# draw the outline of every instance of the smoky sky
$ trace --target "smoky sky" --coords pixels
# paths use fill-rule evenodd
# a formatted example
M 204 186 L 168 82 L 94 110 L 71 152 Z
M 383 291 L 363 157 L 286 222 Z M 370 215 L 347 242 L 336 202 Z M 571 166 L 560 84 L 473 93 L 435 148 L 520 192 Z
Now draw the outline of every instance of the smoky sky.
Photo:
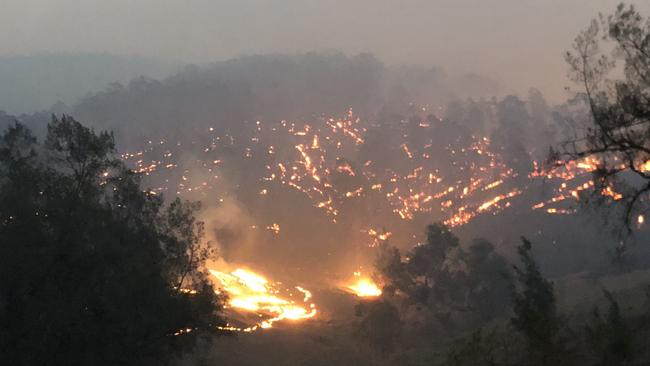
M 611 13 L 619 0 L 318 0 L 29 0 L 2 0 L 0 4 L 0 56 L 7 56 L 49 52 L 96 52 L 113 54 L 146 56 L 191 63 L 199 63 L 222 60 L 248 54 L 338 50 L 348 53 L 370 52 L 389 65 L 402 63 L 427 66 L 439 66 L 451 73 L 475 72 L 502 81 L 511 92 L 522 92 L 531 86 L 541 89 L 552 102 L 566 98 L 564 87 L 568 85 L 562 54 L 570 45 L 573 38 L 599 12 Z M 635 1 L 642 12 L 650 11 L 650 3 Z

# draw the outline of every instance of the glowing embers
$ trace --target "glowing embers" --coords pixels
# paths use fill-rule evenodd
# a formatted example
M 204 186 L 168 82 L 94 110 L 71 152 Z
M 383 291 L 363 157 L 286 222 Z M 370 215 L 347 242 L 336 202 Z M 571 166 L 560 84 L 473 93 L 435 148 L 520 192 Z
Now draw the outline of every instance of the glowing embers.
M 463 225 L 479 215 L 494 214 L 507 207 L 514 198 L 512 180 L 517 174 L 503 162 L 499 154 L 492 152 L 490 139 L 474 136 L 464 141 L 453 141 L 444 146 L 434 142 L 434 138 L 423 134 L 421 139 L 409 137 L 404 131 L 395 130 L 395 140 L 380 149 L 395 152 L 388 158 L 381 154 L 357 160 L 363 152 L 377 151 L 377 142 L 366 142 L 367 133 L 374 125 L 355 116 L 351 110 L 341 118 L 318 118 L 310 124 L 286 121 L 263 124 L 259 121 L 237 135 L 220 134 L 216 128 L 190 144 L 190 148 L 199 149 L 197 161 L 182 164 L 178 159 L 187 147 L 179 141 L 172 145 L 163 140 L 159 144 L 152 142 L 140 152 L 122 155 L 138 171 L 145 174 L 159 173 L 158 181 L 163 187 L 155 188 L 156 192 L 175 192 L 179 195 L 187 194 L 220 204 L 224 201 L 222 188 L 231 181 L 255 192 L 273 202 L 273 198 L 283 195 L 285 189 L 299 191 L 316 208 L 334 222 L 346 220 L 351 207 L 375 206 L 382 212 L 391 213 L 400 220 L 411 221 L 421 214 L 432 215 L 451 226 Z M 266 163 L 249 172 L 254 178 L 242 182 L 226 174 L 232 166 L 246 165 L 251 153 Z M 273 218 L 268 218 L 264 227 L 274 234 L 279 234 L 279 225 L 273 224 Z
M 453 227 L 460 226 L 466 224 L 479 214 L 490 211 L 495 215 L 505 208 L 510 207 L 510 202 L 509 200 L 521 194 L 523 192 L 517 188 L 512 191 L 490 198 L 483 202 L 475 208 L 470 208 L 467 206 L 460 207 L 454 215 L 449 219 L 443 222 L 446 226 Z
M 529 175 L 530 179 L 541 178 L 559 183 L 553 190 L 554 195 L 549 199 L 537 203 L 532 206 L 533 210 L 543 209 L 546 213 L 560 215 L 574 214 L 577 210 L 569 204 L 564 207 L 557 207 L 558 205 L 571 199 L 580 200 L 582 192 L 593 191 L 597 186 L 593 179 L 593 172 L 597 170 L 603 163 L 596 157 L 592 156 L 576 161 L 564 162 L 558 162 L 549 169 L 543 170 L 536 162 L 534 172 Z M 614 187 L 608 184 L 595 192 L 603 197 L 607 197 L 613 201 L 618 201 L 624 198 L 622 194 L 616 191 Z M 623 171 L 628 168 L 624 165 L 615 163 L 615 170 L 619 171 Z
M 293 151 L 283 150 L 278 159 L 272 164 L 267 165 L 268 174 L 261 179 L 268 182 L 274 181 L 303 193 L 313 202 L 314 207 L 321 209 L 336 222 L 341 203 L 347 199 L 361 198 L 366 193 L 361 183 L 344 191 L 336 184 L 338 176 L 355 177 L 359 174 L 345 158 L 345 155 L 357 150 L 358 146 L 364 143 L 362 136 L 366 131 L 362 128 L 359 118 L 354 116 L 350 109 L 346 118 L 340 119 L 319 119 L 315 126 L 308 125 L 298 126 L 294 123 L 284 121 L 274 130 L 278 133 L 274 138 L 283 138 L 285 146 L 294 146 Z
M 230 325 L 220 328 L 224 330 L 249 332 L 262 328 L 271 328 L 274 323 L 283 320 L 299 320 L 313 318 L 317 313 L 315 304 L 309 302 L 312 296 L 309 291 L 299 286 L 292 289 L 282 288 L 279 282 L 273 283 L 262 276 L 251 271 L 239 268 L 229 273 L 213 270 L 209 272 L 220 281 L 221 287 L 229 297 L 228 306 L 232 308 L 248 312 L 256 313 L 262 320 L 253 325 L 246 327 L 235 327 Z M 295 289 L 299 293 L 291 292 Z
M 413 220 L 418 213 L 441 213 L 445 224 L 451 227 L 464 225 L 478 215 L 490 213 L 495 214 L 509 206 L 512 199 L 522 191 L 508 186 L 518 174 L 506 165 L 499 156 L 490 151 L 490 139 L 473 137 L 467 146 L 447 145 L 442 154 L 432 147 L 432 141 L 423 146 L 400 144 L 406 160 L 401 174 L 388 168 L 389 176 L 381 171 L 373 171 L 372 177 L 381 182 L 379 191 L 383 192 L 393 211 L 403 220 Z M 431 156 L 445 156 L 449 166 L 443 169 L 444 164 L 431 160 Z
M 354 278 L 349 284 L 345 285 L 345 289 L 359 297 L 376 297 L 381 296 L 382 292 L 378 285 L 371 279 L 367 277 L 362 276 L 361 272 L 354 272 Z
M 380 232 L 374 229 L 371 228 L 367 230 L 362 230 L 362 232 L 364 232 L 368 234 L 372 239 L 372 241 L 369 245 L 369 247 L 377 247 L 380 243 L 385 241 L 389 239 L 392 235 L 392 232 L 390 232 L 383 230 Z

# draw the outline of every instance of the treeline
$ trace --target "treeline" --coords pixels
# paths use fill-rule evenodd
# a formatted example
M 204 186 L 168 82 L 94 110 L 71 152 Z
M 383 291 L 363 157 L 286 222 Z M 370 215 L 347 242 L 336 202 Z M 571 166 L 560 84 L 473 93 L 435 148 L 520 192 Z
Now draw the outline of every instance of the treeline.
M 235 134 L 244 122 L 289 120 L 299 122 L 323 115 L 331 116 L 345 113 L 351 106 L 358 115 L 365 117 L 376 115 L 381 110 L 403 113 L 413 106 L 430 104 L 431 109 L 444 106 L 449 100 L 486 97 L 500 94 L 502 88 L 497 81 L 476 75 L 451 76 L 439 68 L 409 67 L 388 67 L 369 53 L 349 56 L 336 52 L 311 52 L 297 55 L 276 54 L 247 56 L 211 64 L 186 66 L 170 76 L 158 79 L 145 77 L 135 78 L 127 82 L 115 82 L 103 89 L 94 91 L 69 104 L 58 104 L 47 110 L 51 113 L 65 113 L 98 127 L 115 131 L 120 147 L 131 147 L 149 139 L 193 136 L 192 132 L 202 131 L 209 126 L 219 126 Z M 37 125 L 50 115 L 25 113 L 20 119 Z
M 593 304 L 589 314 L 559 311 L 553 282 L 545 278 L 533 256 L 531 242 L 523 237 L 518 249 L 519 260 L 513 265 L 494 251 L 493 245 L 482 239 L 474 240 L 466 249 L 462 249 L 458 238 L 441 225 L 435 224 L 427 228 L 427 241 L 403 255 L 395 248 L 384 242 L 375 265 L 377 280 L 385 284 L 380 299 L 361 301 L 357 307 L 357 335 L 360 342 L 382 356 L 386 364 L 490 365 L 642 365 L 650 361 L 647 345 L 650 322 L 650 285 L 647 289 L 643 306 L 620 306 L 615 292 L 602 288 L 602 298 Z
M 531 243 L 524 239 L 519 248 L 521 266 L 514 266 L 514 283 L 511 307 L 512 311 L 507 322 L 491 328 L 476 331 L 470 336 L 461 340 L 452 347 L 447 355 L 447 365 L 645 365 L 650 359 L 647 346 L 650 321 L 650 292 L 646 291 L 645 306 L 638 308 L 622 307 L 613 293 L 603 288 L 603 301 L 599 301 L 600 305 L 594 304 L 590 314 L 564 313 L 558 310 L 553 283 L 543 277 L 531 253 Z
M 8 365 L 166 365 L 183 351 L 187 351 L 202 335 L 217 333 L 217 326 L 224 323 L 220 312 L 222 301 L 199 268 L 211 250 L 202 243 L 202 224 L 193 217 L 199 205 L 177 199 L 167 203 L 160 197 L 141 187 L 140 177 L 128 169 L 117 157 L 113 135 L 106 132 L 96 133 L 70 117 L 52 118 L 44 141 L 39 142 L 26 127 L 16 122 L 0 136 L 0 360 Z
M 160 78 L 168 75 L 177 67 L 171 62 L 142 57 L 129 57 L 96 53 L 73 53 L 55 52 L 16 56 L 0 56 L 0 110 L 14 114 L 31 113 L 43 110 L 48 110 L 54 105 L 70 105 L 87 94 L 96 92 L 116 82 L 124 82 L 143 75 L 152 78 Z
M 559 244 L 547 252 L 539 253 L 540 264 L 555 263 L 556 275 L 599 267 L 601 270 L 609 265 L 611 252 L 619 240 L 598 220 L 602 211 L 595 214 L 586 205 L 578 207 L 578 215 L 553 217 L 539 210 L 532 212 L 531 205 L 549 198 L 549 187 L 540 179 L 530 185 L 528 174 L 533 170 L 533 161 L 546 161 L 551 146 L 574 134 L 574 127 L 587 126 L 590 121 L 589 100 L 582 94 L 558 106 L 550 106 L 539 91 L 533 89 L 525 96 L 506 96 L 502 98 L 463 98 L 456 80 L 439 69 L 389 68 L 368 54 L 350 57 L 338 54 L 309 53 L 297 56 L 252 56 L 202 67 L 190 67 L 165 80 L 137 79 L 127 84 L 114 84 L 106 90 L 88 96 L 71 106 L 53 108 L 55 112 L 66 111 L 98 128 L 114 130 L 121 152 L 155 148 L 159 156 L 173 151 L 175 169 L 148 176 L 146 184 L 171 189 L 183 177 L 182 171 L 195 171 L 195 157 L 207 155 L 202 148 L 211 144 L 214 136 L 204 132 L 212 127 L 223 140 L 236 141 L 229 147 L 211 151 L 212 160 L 223 160 L 230 185 L 214 195 L 226 192 L 255 216 L 254 223 L 275 222 L 283 217 L 274 208 L 262 207 L 257 181 L 260 169 L 277 163 L 269 157 L 261 156 L 264 148 L 254 151 L 255 159 L 246 158 L 246 149 L 256 147 L 250 143 L 257 119 L 265 126 L 285 119 L 298 124 L 313 124 L 323 118 L 343 114 L 349 107 L 362 116 L 367 139 L 357 156 L 344 156 L 354 166 L 361 166 L 371 159 L 376 166 L 407 169 L 411 165 L 403 164 L 402 142 L 412 149 L 418 165 L 437 169 L 448 179 L 466 179 L 468 171 L 452 165 L 449 151 L 460 152 L 471 143 L 471 136 L 491 138 L 491 147 L 518 175 L 512 186 L 528 187 L 507 211 L 510 215 L 479 217 L 462 230 L 464 237 L 487 236 L 498 246 L 510 245 L 509 251 L 514 253 L 514 243 L 520 234 Z M 331 240 L 336 243 L 359 234 L 361 227 L 342 232 L 343 228 L 325 228 L 329 236 L 318 235 L 318 241 L 308 240 L 295 229 L 315 225 L 315 215 L 299 215 L 304 225 L 284 225 L 287 242 L 314 242 L 314 248 L 334 247 L 324 239 L 340 232 L 340 237 Z M 50 117 L 48 113 L 20 116 L 19 120 L 41 137 Z M 631 246 L 630 265 L 637 268 L 647 265 L 645 246 Z M 373 203 L 356 204 L 350 209 L 351 216 L 370 211 Z M 413 224 L 410 233 L 443 216 L 427 217 Z M 0 113 L 0 125 L 10 125 L 15 118 Z M 475 76 L 466 85 L 492 84 Z M 437 126 L 426 132 L 419 127 L 421 121 Z M 407 239 L 397 243 L 398 229 L 394 238 L 399 248 L 412 245 Z M 279 151 L 292 152 L 292 145 L 282 149 L 281 142 L 273 144 Z M 488 96 L 498 91 L 498 88 L 482 88 Z M 427 161 L 417 161 L 425 153 L 433 158 Z M 165 145 L 153 146 L 148 141 L 165 141 Z M 380 218 L 393 227 L 393 217 Z M 563 228 L 571 224 L 576 230 L 570 233 Z M 593 241 L 603 242 L 595 251 Z M 503 228 L 495 233 L 491 228 L 498 225 Z M 243 228 L 224 228 L 231 231 L 243 231 Z

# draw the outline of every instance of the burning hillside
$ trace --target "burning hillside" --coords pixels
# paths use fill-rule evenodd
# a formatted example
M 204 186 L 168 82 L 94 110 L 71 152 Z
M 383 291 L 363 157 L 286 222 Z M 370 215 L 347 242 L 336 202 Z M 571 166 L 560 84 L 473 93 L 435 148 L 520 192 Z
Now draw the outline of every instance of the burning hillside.
M 252 199 L 247 196 L 254 191 L 259 200 L 274 201 L 268 197 L 277 197 L 287 190 L 297 191 L 334 223 L 338 222 L 355 207 L 367 207 L 372 203 L 372 216 L 379 215 L 379 220 L 368 217 L 367 227 L 362 229 L 369 237 L 368 244 L 390 237 L 390 231 L 379 229 L 388 220 L 410 221 L 423 213 L 442 220 L 449 226 L 463 225 L 478 215 L 498 212 L 510 205 L 510 201 L 521 193 L 522 187 L 513 187 L 511 181 L 519 175 L 492 150 L 489 138 L 470 135 L 447 136 L 455 132 L 448 123 L 434 118 L 417 122 L 403 120 L 396 126 L 381 126 L 362 121 L 351 112 L 343 119 L 320 118 L 314 124 L 283 121 L 269 124 L 258 121 L 246 124 L 238 134 L 224 133 L 211 127 L 204 135 L 189 143 L 165 141 L 152 142 L 142 151 L 124 154 L 124 159 L 131 162 L 137 171 L 150 177 L 152 182 L 165 183 L 154 190 L 159 192 L 200 197 L 218 205 L 232 193 L 230 189 L 223 190 L 223 182 L 236 182 L 238 200 Z M 276 234 L 280 232 L 282 225 L 267 219 L 262 227 Z M 197 153 L 190 165 L 185 159 L 189 149 Z
M 412 221 L 419 215 L 425 214 L 452 227 L 464 225 L 479 215 L 494 214 L 510 206 L 513 200 L 527 189 L 527 182 L 537 179 L 552 180 L 554 197 L 530 206 L 534 209 L 546 208 L 548 213 L 569 212 L 548 206 L 575 197 L 581 191 L 594 185 L 584 178 L 598 167 L 592 158 L 543 172 L 536 162 L 533 173 L 515 171 L 505 163 L 498 148 L 494 148 L 489 138 L 454 131 L 454 125 L 431 116 L 417 121 L 402 121 L 396 126 L 380 126 L 359 119 L 350 111 L 344 119 L 320 118 L 311 124 L 283 121 L 269 124 L 258 121 L 246 124 L 237 134 L 220 131 L 212 127 L 190 144 L 163 140 L 149 143 L 142 151 L 124 154 L 123 158 L 132 163 L 136 171 L 149 176 L 152 182 L 166 183 L 154 189 L 158 192 L 199 197 L 217 205 L 233 193 L 230 189 L 223 190 L 223 182 L 236 182 L 238 190 L 236 199 L 251 199 L 245 195 L 255 192 L 260 200 L 279 196 L 274 192 L 294 189 L 335 223 L 354 206 L 369 207 L 382 218 L 389 213 L 399 220 Z M 388 238 L 392 232 L 377 228 L 386 225 L 386 220 L 373 220 L 369 216 L 368 227 L 362 230 L 370 237 L 369 245 Z M 260 226 L 278 235 L 282 227 L 278 223 L 269 220 Z M 188 149 L 196 153 L 195 161 L 187 162 Z M 616 199 L 616 193 L 609 188 L 602 193 Z M 372 221 L 385 221 L 373 225 Z
M 9 365 L 200 365 L 455 366 L 478 365 L 650 365 L 650 226 L 646 225 L 650 199 L 650 1 L 630 0 L 608 9 L 604 1 L 495 1 L 346 2 L 304 1 L 120 1 L 48 2 L 7 0 L 0 53 L 0 360 Z
M 144 150 L 124 154 L 123 158 L 155 185 L 154 191 L 203 201 L 205 205 L 218 210 L 230 204 L 247 208 L 245 222 L 216 224 L 212 234 L 226 260 L 253 264 L 274 273 L 303 276 L 308 281 L 336 278 L 354 268 L 372 261 L 372 248 L 386 240 L 410 247 L 417 243 L 422 226 L 437 220 L 452 228 L 465 225 L 479 217 L 496 215 L 516 204 L 518 210 L 541 210 L 549 214 L 570 214 L 576 212 L 571 200 L 579 200 L 581 192 L 595 188 L 592 175 L 599 161 L 590 159 L 545 170 L 536 162 L 527 172 L 510 167 L 500 146 L 495 146 L 488 137 L 471 134 L 451 122 L 430 116 L 387 124 L 361 120 L 351 110 L 342 118 L 317 118 L 311 122 L 244 122 L 237 131 L 211 127 L 191 141 L 150 141 Z M 301 287 L 288 287 L 242 269 L 231 272 L 210 271 L 230 298 L 230 308 L 253 313 L 260 319 L 225 328 L 243 331 L 271 327 L 273 323 L 285 319 L 304 319 L 313 317 L 318 313 L 309 292 Z M 343 287 L 358 296 L 378 296 L 382 290 L 368 278 L 357 276 Z M 609 185 L 600 192 L 606 199 L 617 200 L 620 195 Z M 247 237 L 256 242 L 255 250 L 242 251 L 241 241 Z M 302 246 L 308 240 L 312 246 Z
M 209 270 L 219 291 L 224 293 L 229 301 L 225 308 L 229 311 L 229 323 L 219 328 L 227 331 L 248 333 L 261 329 L 272 328 L 277 322 L 296 322 L 314 318 L 318 316 L 319 312 L 311 291 L 301 286 L 292 286 L 280 281 L 273 281 L 248 269 L 237 268 L 231 272 L 212 269 Z M 342 291 L 361 298 L 374 298 L 380 296 L 382 292 L 379 286 L 370 278 L 356 270 L 351 278 L 340 285 Z

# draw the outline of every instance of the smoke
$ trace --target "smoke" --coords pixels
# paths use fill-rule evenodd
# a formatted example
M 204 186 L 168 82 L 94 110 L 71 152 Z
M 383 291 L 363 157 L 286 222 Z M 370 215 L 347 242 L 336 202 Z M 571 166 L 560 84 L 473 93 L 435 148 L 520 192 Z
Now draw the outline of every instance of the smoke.
M 527 96 L 492 97 L 504 91 L 498 83 L 477 75 L 455 78 L 439 68 L 387 67 L 371 55 L 346 56 L 339 53 L 313 53 L 298 55 L 251 56 L 206 66 L 189 67 L 164 80 L 137 79 L 88 96 L 68 108 L 75 118 L 98 129 L 113 129 L 121 151 L 130 153 L 127 163 L 146 174 L 144 183 L 170 199 L 176 196 L 204 203 L 200 217 L 206 224 L 206 235 L 227 263 L 246 264 L 281 277 L 296 277 L 316 282 L 344 277 L 360 269 L 371 273 L 375 247 L 382 237 L 405 251 L 424 240 L 424 227 L 432 222 L 449 220 L 454 214 L 466 225 L 454 229 L 465 242 L 480 236 L 493 241 L 501 253 L 511 257 L 522 234 L 539 243 L 539 261 L 556 274 L 603 268 L 609 263 L 608 250 L 617 243 L 596 219 L 599 213 L 583 211 L 574 216 L 553 216 L 530 207 L 552 197 L 557 187 L 543 179 L 531 180 L 532 162 L 545 160 L 548 149 L 567 133 L 568 120 L 583 119 L 585 112 L 576 100 L 557 107 L 549 106 L 540 92 L 532 90 Z M 42 130 L 48 113 L 19 117 Z M 348 133 L 336 126 L 338 122 L 350 125 Z M 311 160 L 312 168 L 307 169 L 303 151 Z M 320 182 L 310 175 L 315 166 Z M 567 221 L 574 230 L 566 231 Z
M 66 0 L 53 4 L 9 0 L 0 16 L 0 130 L 19 119 L 42 138 L 52 114 L 68 114 L 97 130 L 111 130 L 126 164 L 143 175 L 143 185 L 164 196 L 166 203 L 177 197 L 203 203 L 196 217 L 205 224 L 205 242 L 215 253 L 204 266 L 224 272 L 244 268 L 268 278 L 268 293 L 288 299 L 288 305 L 309 298 L 319 315 L 298 327 L 277 326 L 272 333 L 222 340 L 208 345 L 213 361 L 195 353 L 187 363 L 262 364 L 374 364 L 391 362 L 386 354 L 363 348 L 369 338 L 383 334 L 382 329 L 360 332 L 368 304 L 391 337 L 401 328 L 399 363 L 411 364 L 410 357 L 435 362 L 471 319 L 469 298 L 499 297 L 498 310 L 507 309 L 507 292 L 492 291 L 486 267 L 471 267 L 469 257 L 495 256 L 502 270 L 518 260 L 516 248 L 522 235 L 530 239 L 544 276 L 575 278 L 557 289 L 566 293 L 579 288 L 576 278 L 586 278 L 594 288 L 605 272 L 646 268 L 650 267 L 649 226 L 640 222 L 624 259 L 612 267 L 614 249 L 620 244 L 606 213 L 586 197 L 593 177 L 589 167 L 568 166 L 558 175 L 542 169 L 550 148 L 592 122 L 589 108 L 579 96 L 566 101 L 566 66 L 560 56 L 590 17 L 620 0 L 570 1 L 562 6 L 512 0 L 498 2 L 441 0 L 436 2 L 344 1 L 223 2 L 153 0 L 103 2 L 88 0 L 82 5 Z M 382 248 L 398 248 L 397 268 L 429 240 L 425 228 L 436 221 L 449 226 L 461 244 L 444 255 L 460 269 L 457 277 L 426 279 L 423 293 L 408 294 L 399 311 L 388 286 L 379 302 L 361 300 L 340 289 L 355 279 L 383 281 L 373 267 Z M 448 280 L 464 309 L 447 309 L 434 303 L 447 296 L 430 284 Z M 232 326 L 253 325 L 272 315 L 260 311 L 228 316 Z M 228 287 L 215 276 L 210 276 L 216 287 Z M 367 292 L 378 293 L 369 281 Z
M 259 241 L 259 235 L 256 235 L 257 231 L 250 228 L 257 228 L 255 221 L 238 203 L 233 200 L 229 200 L 217 206 L 202 210 L 199 217 L 205 224 L 206 234 L 208 240 L 216 245 L 219 257 L 227 262 L 234 263 L 244 263 L 251 258 L 255 258 L 258 251 L 256 246 Z
M 473 72 L 502 80 L 508 91 L 525 92 L 532 84 L 538 87 L 556 103 L 565 97 L 565 66 L 560 55 L 570 45 L 570 41 L 596 13 L 614 8 L 619 0 L 566 1 L 560 9 L 555 2 L 525 2 L 510 0 L 488 3 L 475 0 L 463 1 L 442 0 L 433 2 L 412 0 L 404 4 L 390 1 L 357 0 L 353 3 L 340 1 L 330 2 L 288 0 L 281 3 L 257 0 L 240 2 L 226 1 L 192 1 L 186 4 L 171 0 L 111 1 L 90 0 L 80 3 L 75 0 L 61 0 L 57 2 L 6 0 L 0 17 L 0 55 L 28 55 L 37 52 L 96 52 L 126 55 L 137 55 L 195 63 L 229 59 L 243 54 L 266 53 L 290 53 L 334 49 L 349 53 L 372 52 L 390 64 L 438 65 L 457 75 Z M 648 9 L 647 2 L 636 0 L 637 5 L 642 12 Z

